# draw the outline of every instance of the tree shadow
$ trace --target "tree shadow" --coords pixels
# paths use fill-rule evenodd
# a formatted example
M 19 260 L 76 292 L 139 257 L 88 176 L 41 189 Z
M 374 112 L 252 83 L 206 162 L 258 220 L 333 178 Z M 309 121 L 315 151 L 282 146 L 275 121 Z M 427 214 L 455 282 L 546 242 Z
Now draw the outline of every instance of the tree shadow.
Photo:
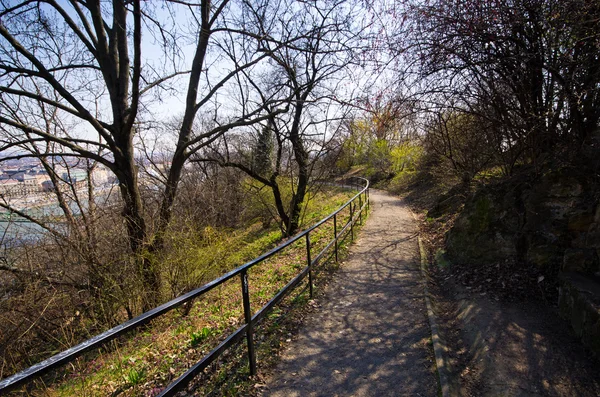
M 463 334 L 468 347 L 469 359 L 466 366 L 479 367 L 475 381 L 475 391 L 477 395 L 546 396 L 600 396 L 600 377 L 598 373 L 598 361 L 594 359 L 570 330 L 567 323 L 559 318 L 555 309 L 536 302 L 507 302 L 497 303 L 484 299 L 467 299 L 460 302 L 457 315 L 464 325 Z
M 403 212 L 403 217 L 385 216 L 375 221 L 377 227 L 365 226 L 360 241 L 351 250 L 351 260 L 344 264 L 329 287 L 320 309 L 306 322 L 296 340 L 289 345 L 263 396 L 403 396 L 436 396 L 438 388 L 425 304 L 423 283 L 419 269 L 415 227 L 409 214 Z M 398 199 L 384 201 L 378 196 L 377 206 L 397 206 Z

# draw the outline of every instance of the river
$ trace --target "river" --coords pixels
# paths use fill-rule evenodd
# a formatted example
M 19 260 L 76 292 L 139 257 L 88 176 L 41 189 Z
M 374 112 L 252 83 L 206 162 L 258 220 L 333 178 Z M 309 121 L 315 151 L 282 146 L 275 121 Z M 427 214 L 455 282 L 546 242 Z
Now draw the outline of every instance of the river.
M 0 211 L 0 247 L 16 246 L 28 243 L 39 241 L 48 232 L 44 228 L 37 224 L 19 216 L 5 211 Z M 56 201 L 47 201 L 43 203 L 36 204 L 22 210 L 27 215 L 35 219 L 43 219 L 45 224 L 57 230 L 60 230 L 64 214 Z M 96 202 L 105 203 L 112 189 L 106 188 L 99 190 Z M 76 216 L 81 212 L 76 203 L 73 201 L 70 205 L 71 209 Z M 82 205 L 86 204 L 84 199 Z

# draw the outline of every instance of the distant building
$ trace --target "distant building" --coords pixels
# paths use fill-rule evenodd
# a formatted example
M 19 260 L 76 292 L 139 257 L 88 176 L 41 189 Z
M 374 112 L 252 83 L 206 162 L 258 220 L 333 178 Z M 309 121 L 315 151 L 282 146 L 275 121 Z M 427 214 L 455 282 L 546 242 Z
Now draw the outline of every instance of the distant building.
M 22 197 L 29 194 L 43 192 L 49 192 L 54 191 L 55 187 L 52 181 L 44 168 L 39 166 L 5 167 L 0 171 L 0 195 L 7 197 Z M 80 168 L 69 168 L 61 166 L 58 166 L 53 169 L 59 180 L 59 184 L 68 184 L 72 185 L 77 189 L 86 189 L 88 181 L 88 170 Z M 110 182 L 112 174 L 104 167 L 95 167 L 92 173 L 91 179 L 94 187 L 99 187 Z
M 6 198 L 18 198 L 23 197 L 27 195 L 39 192 L 41 190 L 41 186 L 37 182 L 35 178 L 32 180 L 28 178 L 24 181 L 20 181 L 16 179 L 8 179 L 0 180 L 0 195 Z
M 98 167 L 93 170 L 91 177 L 92 177 L 92 182 L 94 186 L 101 186 L 109 182 L 109 173 L 107 169 Z
M 87 172 L 86 170 L 78 169 L 70 169 L 72 170 L 67 170 L 60 175 L 61 179 L 68 183 L 77 185 L 81 182 L 85 182 L 87 179 Z
M 3 172 L 4 178 L 2 179 L 13 179 L 13 176 L 21 171 L 20 168 L 16 167 L 4 167 Z
M 49 179 L 47 180 L 42 182 L 42 191 L 45 192 L 50 192 L 54 190 L 54 186 L 53 182 Z

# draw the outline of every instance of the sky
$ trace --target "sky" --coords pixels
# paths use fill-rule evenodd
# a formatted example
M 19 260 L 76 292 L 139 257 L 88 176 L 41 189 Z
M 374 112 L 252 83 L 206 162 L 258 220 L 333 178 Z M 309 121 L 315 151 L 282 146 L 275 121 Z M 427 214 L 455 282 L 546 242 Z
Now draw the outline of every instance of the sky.
M 183 5 L 172 4 L 167 7 L 164 2 L 143 2 L 142 6 L 147 14 L 142 35 L 142 65 L 145 77 L 148 82 L 174 72 L 181 72 L 189 70 L 194 53 L 197 29 L 193 16 Z M 161 88 L 150 90 L 142 99 L 143 106 L 138 117 L 143 123 L 141 128 L 153 128 L 153 123 L 180 119 L 184 109 L 184 100 L 189 76 L 185 74 L 168 80 Z M 373 92 L 390 90 L 386 80 L 391 77 L 390 70 L 378 70 L 373 67 L 372 59 L 366 59 L 362 66 L 354 66 L 346 79 L 338 84 L 337 96 L 368 95 Z M 227 45 L 222 34 L 215 35 L 207 56 L 208 73 L 204 76 L 200 91 L 200 96 L 216 84 L 219 79 L 233 68 L 233 63 L 215 49 L 216 39 L 223 45 Z M 85 100 L 90 111 L 99 113 L 104 121 L 110 123 L 110 105 L 105 94 L 94 101 L 90 96 L 97 88 L 92 82 L 83 82 L 80 98 Z M 219 101 L 217 111 L 220 116 L 239 114 L 239 91 L 231 91 L 231 87 L 225 86 L 216 97 Z M 380 27 L 385 25 L 382 21 L 371 17 L 365 18 L 370 13 L 359 4 L 354 10 L 364 18 L 355 21 L 356 25 L 368 23 L 379 23 L 378 27 L 369 27 L 370 33 L 379 38 L 387 38 L 387 32 Z M 67 125 L 73 123 L 70 130 L 76 130 L 78 135 L 90 139 L 96 139 L 96 133 L 88 124 L 71 120 Z M 232 6 L 227 15 L 229 21 L 240 16 L 240 10 L 235 7 L 236 2 L 231 0 Z M 59 1 L 73 19 L 77 16 L 67 1 Z M 256 75 L 266 72 L 266 68 L 259 66 L 250 71 Z M 167 144 L 173 137 L 158 130 Z M 157 22 L 164 28 L 163 32 L 158 31 L 152 20 Z M 384 18 L 394 18 L 393 13 L 384 13 Z M 281 10 L 289 11 L 285 4 L 283 2 Z M 52 20 L 61 20 L 49 13 Z M 377 3 L 388 6 L 385 2 Z M 7 28 L 12 29 L 8 23 Z M 289 0 L 277 0 L 284 2 Z

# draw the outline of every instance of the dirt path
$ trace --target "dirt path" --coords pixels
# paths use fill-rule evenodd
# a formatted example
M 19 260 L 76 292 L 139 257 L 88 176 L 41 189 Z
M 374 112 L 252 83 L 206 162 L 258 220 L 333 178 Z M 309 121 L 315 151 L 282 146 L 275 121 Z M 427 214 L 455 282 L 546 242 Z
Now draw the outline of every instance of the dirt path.
M 321 306 L 300 330 L 298 338 L 283 352 L 280 363 L 267 381 L 264 396 L 436 396 L 438 388 L 424 297 L 423 281 L 419 269 L 419 256 L 417 242 L 417 228 L 409 210 L 399 199 L 380 191 L 371 190 L 372 212 L 357 243 L 352 247 L 348 261 L 341 267 L 332 283 L 328 287 Z
M 598 372 L 598 361 L 591 356 L 569 328 L 568 323 L 561 319 L 552 305 L 533 301 L 522 302 L 494 301 L 484 293 L 474 294 L 455 284 L 449 278 L 437 277 L 438 288 L 433 288 L 440 323 L 442 327 L 442 337 L 446 343 L 451 366 L 452 395 L 468 397 L 473 396 L 491 397 L 500 396 L 530 397 L 539 396 L 566 397 L 574 396 L 589 397 L 600 396 L 600 376 Z

